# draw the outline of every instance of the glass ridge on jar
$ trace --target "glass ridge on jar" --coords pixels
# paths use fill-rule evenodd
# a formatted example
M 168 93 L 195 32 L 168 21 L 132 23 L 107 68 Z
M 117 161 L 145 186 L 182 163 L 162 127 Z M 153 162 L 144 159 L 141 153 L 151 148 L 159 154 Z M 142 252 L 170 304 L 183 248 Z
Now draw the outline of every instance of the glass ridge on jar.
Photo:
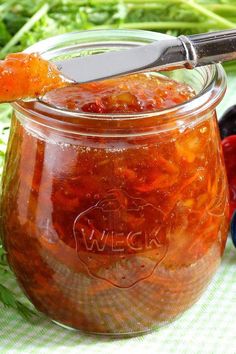
M 3 177 L 1 210 L 3 237 L 9 262 L 21 287 L 37 309 L 59 324 L 92 333 L 119 335 L 136 334 L 151 330 L 179 315 L 197 301 L 219 265 L 226 241 L 228 225 L 228 191 L 215 110 L 225 91 L 225 74 L 220 64 L 190 70 L 181 70 L 164 73 L 172 78 L 188 83 L 197 93 L 193 99 L 175 107 L 149 113 L 137 114 L 99 114 L 75 112 L 55 108 L 38 101 L 20 102 L 13 104 L 14 111 Z M 143 31 L 111 30 L 80 32 L 57 36 L 38 43 L 29 48 L 28 52 L 38 52 L 45 58 L 54 60 L 75 55 L 131 47 L 152 42 L 157 39 L 166 39 L 166 35 Z

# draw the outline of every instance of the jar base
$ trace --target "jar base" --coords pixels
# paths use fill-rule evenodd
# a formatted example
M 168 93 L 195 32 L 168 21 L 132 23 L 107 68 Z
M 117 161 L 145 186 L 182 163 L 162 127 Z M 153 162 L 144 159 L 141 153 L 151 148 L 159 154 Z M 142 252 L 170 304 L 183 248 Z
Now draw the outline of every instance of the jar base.
M 96 336 L 103 337 L 101 336 L 108 337 L 115 339 L 135 337 L 141 336 L 152 332 L 158 328 L 154 328 L 136 332 L 131 332 L 127 333 L 123 332 L 119 333 L 101 332 L 95 332 L 80 330 L 63 324 L 54 320 L 50 320 L 54 323 L 59 326 L 68 330 L 75 331 L 82 334 L 87 335 Z

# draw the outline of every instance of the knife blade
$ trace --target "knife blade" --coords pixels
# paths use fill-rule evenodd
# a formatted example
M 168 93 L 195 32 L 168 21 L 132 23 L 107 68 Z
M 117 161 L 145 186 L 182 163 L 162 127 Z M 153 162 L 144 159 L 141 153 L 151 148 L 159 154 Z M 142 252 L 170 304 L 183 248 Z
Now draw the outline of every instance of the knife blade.
M 137 72 L 149 70 L 156 67 L 166 67 L 175 64 L 182 68 L 185 59 L 184 54 L 184 49 L 181 42 L 177 37 L 172 39 L 164 40 L 160 40 L 147 45 L 141 45 L 134 48 L 117 51 L 112 51 L 100 54 L 97 54 L 80 57 L 75 57 L 61 61 L 54 62 L 55 63 L 64 76 L 70 80 L 81 83 L 100 80 L 111 77 Z

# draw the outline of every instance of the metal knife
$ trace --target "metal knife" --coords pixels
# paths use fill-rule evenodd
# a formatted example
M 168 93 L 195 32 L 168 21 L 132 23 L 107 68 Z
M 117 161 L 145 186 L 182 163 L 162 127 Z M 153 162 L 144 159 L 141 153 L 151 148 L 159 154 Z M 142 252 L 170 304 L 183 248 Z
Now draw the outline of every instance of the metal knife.
M 156 70 L 187 68 L 191 69 L 195 67 L 225 61 L 230 61 L 236 59 L 236 29 L 186 36 L 182 35 L 176 38 L 164 40 L 159 40 L 147 45 L 140 45 L 134 48 L 130 49 L 109 52 L 81 57 L 76 57 L 62 61 L 56 62 L 56 64 L 66 78 L 75 82 L 81 83 L 100 80 L 116 76 L 125 75 L 132 73 Z

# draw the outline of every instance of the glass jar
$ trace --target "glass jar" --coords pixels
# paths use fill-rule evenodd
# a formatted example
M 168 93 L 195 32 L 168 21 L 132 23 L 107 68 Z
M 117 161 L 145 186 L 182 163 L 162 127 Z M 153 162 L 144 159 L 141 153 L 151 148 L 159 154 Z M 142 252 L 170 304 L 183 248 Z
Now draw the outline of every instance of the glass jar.
M 38 310 L 60 324 L 88 332 L 119 335 L 140 333 L 150 330 L 178 316 L 195 302 L 206 287 L 219 265 L 225 245 L 228 226 L 228 191 L 215 110 L 225 91 L 225 74 L 220 64 L 189 70 L 181 70 L 163 73 L 173 78 L 187 83 L 195 89 L 196 97 L 180 105 L 171 108 L 143 114 L 103 114 L 81 113 L 59 109 L 38 101 L 15 103 L 3 178 L 1 211 L 4 243 L 10 264 L 23 290 Z M 28 49 L 28 52 L 39 52 L 44 58 L 56 60 L 70 56 L 94 53 L 146 44 L 158 39 L 166 39 L 166 35 L 143 31 L 110 30 L 81 32 L 62 35 L 40 42 Z

